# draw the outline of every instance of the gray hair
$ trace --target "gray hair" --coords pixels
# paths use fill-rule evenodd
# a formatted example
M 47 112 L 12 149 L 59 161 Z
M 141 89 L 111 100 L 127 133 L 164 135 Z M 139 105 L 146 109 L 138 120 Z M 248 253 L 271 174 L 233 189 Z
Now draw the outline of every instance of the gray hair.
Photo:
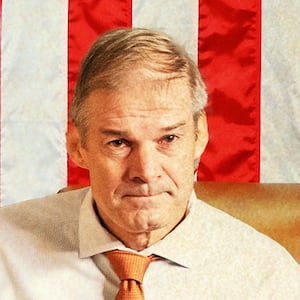
M 102 89 L 116 91 L 122 84 L 126 83 L 126 76 L 130 70 L 137 66 L 143 66 L 153 72 L 157 72 L 166 75 L 167 80 L 178 78 L 186 78 L 190 88 L 192 103 L 192 110 L 194 114 L 194 120 L 197 121 L 205 106 L 207 101 L 206 88 L 196 65 L 183 48 L 173 41 L 171 37 L 163 33 L 151 30 L 138 28 L 123 28 L 109 31 L 97 39 L 92 46 L 81 63 L 81 67 L 70 112 L 73 123 L 84 135 L 88 125 L 88 117 L 84 106 L 85 100 L 92 92 L 98 89 Z

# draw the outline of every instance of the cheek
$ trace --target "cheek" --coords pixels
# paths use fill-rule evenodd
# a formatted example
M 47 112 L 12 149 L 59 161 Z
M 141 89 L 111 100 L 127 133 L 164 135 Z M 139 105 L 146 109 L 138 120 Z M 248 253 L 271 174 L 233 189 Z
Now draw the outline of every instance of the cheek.
M 181 177 L 188 176 L 188 174 L 192 174 L 190 175 L 193 176 L 194 170 L 195 150 L 195 149 L 192 142 L 190 145 L 182 145 L 182 147 L 178 148 L 171 165 L 169 166 L 173 169 L 173 173 L 176 174 Z
M 122 181 L 123 171 L 119 164 L 114 163 L 102 157 L 102 158 L 95 159 L 90 161 L 89 169 L 90 177 L 91 184 L 94 189 L 98 191 L 102 194 L 112 194 L 116 189 L 121 182 Z
M 194 152 L 192 147 L 187 147 L 184 149 L 178 150 L 178 153 L 175 159 L 169 164 L 168 175 L 176 185 L 179 198 L 184 199 L 189 196 L 193 187 L 194 177 Z

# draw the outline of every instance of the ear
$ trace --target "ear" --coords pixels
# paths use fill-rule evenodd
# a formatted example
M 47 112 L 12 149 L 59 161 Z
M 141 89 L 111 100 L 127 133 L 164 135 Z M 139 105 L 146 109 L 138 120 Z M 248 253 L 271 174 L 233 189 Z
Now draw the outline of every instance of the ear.
M 87 169 L 88 167 L 85 159 L 83 154 L 84 150 L 82 143 L 81 135 L 76 127 L 71 127 L 66 134 L 66 143 L 67 151 L 69 155 L 75 164 L 82 168 L 83 168 Z
M 195 149 L 195 161 L 199 161 L 199 160 L 207 145 L 208 141 L 208 130 L 206 113 L 204 111 L 200 116 L 197 122 L 197 137 Z

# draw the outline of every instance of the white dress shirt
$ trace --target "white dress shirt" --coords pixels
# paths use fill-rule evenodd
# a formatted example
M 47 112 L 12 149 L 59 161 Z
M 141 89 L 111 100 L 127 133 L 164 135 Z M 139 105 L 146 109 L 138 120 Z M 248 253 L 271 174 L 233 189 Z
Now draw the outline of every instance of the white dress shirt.
M 119 280 L 103 252 L 114 249 L 134 251 L 127 248 L 101 225 L 95 209 L 90 188 L 64 193 L 5 207 L 0 209 L 0 299 L 8 300 L 79 299 L 113 299 L 118 290 Z M 143 285 L 146 300 L 173 299 L 300 299 L 300 267 L 284 248 L 247 225 L 210 206 L 195 198 L 193 194 L 184 220 L 171 232 L 164 239 L 139 253 L 143 255 L 155 254 L 163 259 L 151 263 L 145 275 Z

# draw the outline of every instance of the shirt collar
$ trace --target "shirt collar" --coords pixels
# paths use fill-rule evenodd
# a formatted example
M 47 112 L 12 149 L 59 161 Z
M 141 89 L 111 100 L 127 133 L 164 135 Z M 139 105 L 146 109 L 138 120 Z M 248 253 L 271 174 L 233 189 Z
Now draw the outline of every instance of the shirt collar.
M 125 250 L 135 252 L 137 252 L 128 248 L 119 240 L 103 227 L 96 212 L 92 195 L 91 188 L 86 195 L 80 208 L 79 225 L 79 254 L 80 258 L 85 258 L 114 249 Z M 142 255 L 147 255 L 154 254 L 185 267 L 192 267 L 194 259 L 194 255 L 198 254 L 199 250 L 195 253 L 196 249 L 191 247 L 197 237 L 193 233 L 194 208 L 194 204 L 196 197 L 194 191 L 191 196 L 185 218 L 178 224 L 176 228 L 163 239 L 157 243 L 138 253 Z
M 84 258 L 108 251 L 116 248 L 124 246 L 121 241 L 118 240 L 103 227 L 99 219 L 95 209 L 95 205 L 94 201 L 92 197 L 92 192 L 90 188 L 84 199 L 80 209 L 79 224 L 79 254 L 80 258 Z
M 148 254 L 153 253 L 170 261 L 177 264 L 188 268 L 192 268 L 197 257 L 199 257 L 199 248 L 194 246 L 199 239 L 196 232 L 192 229 L 195 228 L 195 221 L 199 218 L 195 214 L 195 202 L 198 201 L 194 192 L 193 192 L 190 199 L 186 215 L 184 219 L 163 239 L 143 251 Z

